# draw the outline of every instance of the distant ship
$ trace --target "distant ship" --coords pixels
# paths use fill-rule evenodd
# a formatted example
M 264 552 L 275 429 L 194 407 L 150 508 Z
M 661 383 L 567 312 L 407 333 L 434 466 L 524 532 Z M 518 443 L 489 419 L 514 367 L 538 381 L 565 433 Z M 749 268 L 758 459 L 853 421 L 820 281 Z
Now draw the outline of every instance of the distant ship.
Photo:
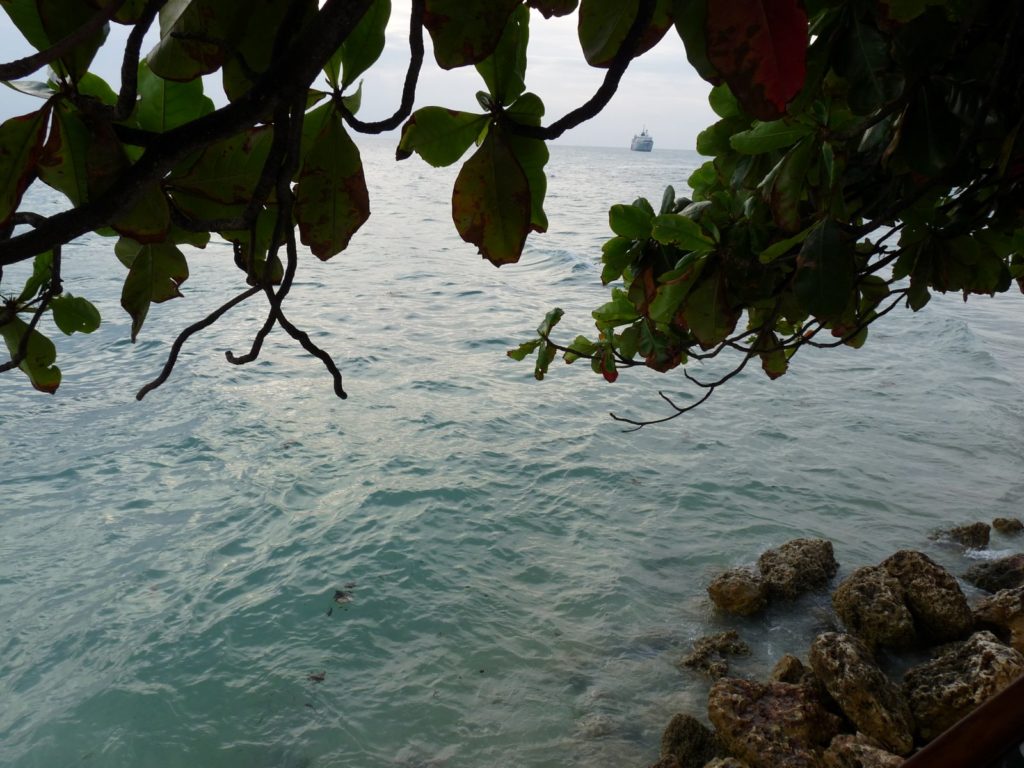
M 634 135 L 629 148 L 634 151 L 650 152 L 653 148 L 653 138 L 649 133 L 645 126 L 640 134 Z

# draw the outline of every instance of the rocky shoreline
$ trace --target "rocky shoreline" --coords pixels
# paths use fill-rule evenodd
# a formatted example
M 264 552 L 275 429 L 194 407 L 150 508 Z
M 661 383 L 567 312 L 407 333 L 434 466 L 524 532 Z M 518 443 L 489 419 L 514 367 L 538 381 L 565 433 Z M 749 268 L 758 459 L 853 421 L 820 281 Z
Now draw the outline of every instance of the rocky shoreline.
M 1024 675 L 1024 553 L 983 561 L 965 569 L 960 578 L 979 592 L 970 603 L 958 578 L 921 552 L 902 549 L 878 564 L 858 568 L 833 587 L 831 601 L 839 631 L 819 632 L 803 659 L 785 654 L 763 681 L 729 676 L 729 657 L 748 654 L 750 648 L 735 629 L 701 638 L 679 665 L 712 679 L 706 713 L 710 728 L 692 713 L 676 713 L 662 735 L 660 759 L 650 768 L 893 768 L 977 707 Z M 714 577 L 708 586 L 708 596 L 720 612 L 749 617 L 807 593 L 827 589 L 840 569 L 831 542 L 823 539 L 797 539 L 762 554 L 754 566 L 731 569 Z M 987 548 L 992 528 L 1009 537 L 1021 535 L 1024 522 L 1000 517 L 991 523 L 974 523 L 940 532 L 943 539 L 964 548 Z

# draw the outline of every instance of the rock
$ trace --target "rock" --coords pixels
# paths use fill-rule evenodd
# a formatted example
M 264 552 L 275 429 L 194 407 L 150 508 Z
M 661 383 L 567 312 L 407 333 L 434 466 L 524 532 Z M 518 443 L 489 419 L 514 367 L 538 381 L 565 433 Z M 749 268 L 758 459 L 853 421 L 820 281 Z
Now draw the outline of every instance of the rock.
M 991 528 L 987 523 L 978 522 L 955 527 L 943 532 L 945 536 L 954 542 L 968 548 L 981 549 L 985 548 L 989 545 Z
M 833 606 L 849 632 L 855 635 L 873 648 L 882 647 L 907 647 L 914 644 L 916 637 L 912 614 L 906 604 L 904 591 L 899 580 L 881 566 L 870 566 L 857 569 L 841 583 L 832 596 Z
M 681 768 L 680 764 L 676 758 L 671 756 L 669 757 L 662 757 L 657 762 L 652 764 L 649 768 Z
M 809 659 L 815 674 L 849 720 L 853 722 L 861 732 L 877 740 L 886 748 L 903 755 L 908 754 L 913 748 L 913 735 L 914 725 L 910 710 L 898 688 L 891 683 L 876 663 L 868 647 L 852 635 L 831 632 L 819 635 L 812 644 Z
M 706 764 L 703 768 L 750 768 L 749 764 L 743 761 L 733 757 L 727 757 L 723 758 L 717 758 Z
M 966 637 L 973 628 L 973 617 L 966 599 L 955 578 L 925 555 L 917 551 L 900 550 L 880 564 L 892 576 L 898 580 L 904 592 L 904 601 L 913 617 L 918 640 L 928 644 L 936 644 Z
M 692 652 L 679 662 L 683 666 L 695 669 L 704 673 L 713 679 L 724 677 L 728 672 L 728 662 L 725 656 L 736 655 L 749 655 L 750 648 L 739 636 L 735 630 L 729 630 L 724 632 L 703 637 L 695 641 Z
M 819 768 L 822 764 L 819 750 L 825 747 L 838 732 L 840 720 L 826 710 L 813 687 L 776 682 L 765 684 L 753 681 L 726 678 L 716 682 L 709 692 L 708 715 L 726 752 L 747 762 L 753 768 L 775 768 L 782 765 L 791 768 Z
M 897 768 L 903 764 L 903 758 L 885 750 L 872 743 L 873 740 L 865 738 L 861 735 L 842 734 L 835 737 L 823 756 L 824 764 L 828 768 Z
M 1024 522 L 1016 518 L 1000 518 L 993 519 L 992 526 L 995 530 L 1006 535 L 1014 535 L 1020 533 L 1024 528 Z
M 1002 690 L 1024 673 L 1024 656 L 1018 651 L 1002 644 L 990 632 L 982 631 L 974 634 L 965 642 L 955 644 L 933 660 L 911 668 L 904 677 L 903 690 L 917 724 L 919 734 L 923 741 L 930 741 L 982 703 Z
M 1000 559 L 978 563 L 967 570 L 963 576 L 964 580 L 981 589 L 994 593 L 1004 589 L 1011 589 L 1024 585 L 1024 554 L 1018 553 Z
M 775 549 L 769 550 L 762 554 L 758 561 L 758 567 L 767 587 L 769 596 L 793 599 L 804 593 L 823 586 L 834 576 L 838 569 L 831 542 L 823 539 L 795 539 Z
M 662 735 L 661 744 L 661 759 L 672 758 L 680 768 L 701 768 L 709 761 L 721 755 L 721 748 L 713 732 L 692 716 L 683 714 L 676 714 L 669 723 Z
M 790 654 L 787 654 L 780 658 L 771 671 L 769 678 L 773 681 L 796 684 L 808 682 L 808 677 L 814 674 L 796 657 Z
M 733 568 L 714 578 L 707 588 L 710 598 L 719 609 L 727 613 L 743 616 L 751 615 L 763 609 L 767 603 L 767 590 L 764 582 L 759 575 L 749 568 Z
M 1006 590 L 1002 590 L 982 600 L 973 610 L 978 627 L 991 630 L 1015 649 L 1024 653 L 1024 586 Z

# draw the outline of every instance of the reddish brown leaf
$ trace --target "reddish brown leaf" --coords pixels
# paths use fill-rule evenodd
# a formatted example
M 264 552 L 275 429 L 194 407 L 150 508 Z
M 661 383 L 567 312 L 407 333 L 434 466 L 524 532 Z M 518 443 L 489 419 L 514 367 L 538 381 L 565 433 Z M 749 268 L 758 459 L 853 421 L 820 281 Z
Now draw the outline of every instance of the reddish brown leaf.
M 784 114 L 787 103 L 798 93 L 804 82 L 808 32 L 807 17 L 799 0 L 733 0 L 729 2 L 707 2 L 707 58 L 729 85 L 731 90 L 747 113 L 761 120 L 774 120 Z

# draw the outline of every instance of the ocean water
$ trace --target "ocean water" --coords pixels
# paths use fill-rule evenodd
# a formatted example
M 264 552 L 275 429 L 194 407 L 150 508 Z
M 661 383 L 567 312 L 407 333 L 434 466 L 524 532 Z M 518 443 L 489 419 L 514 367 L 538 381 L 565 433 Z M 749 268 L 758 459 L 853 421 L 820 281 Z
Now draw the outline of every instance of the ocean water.
M 675 665 L 698 635 L 735 626 L 755 649 L 737 671 L 758 674 L 786 651 L 803 653 L 815 631 L 831 623 L 826 596 L 817 595 L 742 622 L 715 616 L 703 591 L 712 575 L 798 535 L 830 537 L 844 573 L 906 547 L 920 548 L 955 570 L 967 567 L 965 555 L 928 538 L 942 525 L 1021 514 L 1024 495 L 1024 336 L 1019 295 L 976 299 L 938 297 L 920 314 L 894 313 L 879 323 L 865 349 L 800 353 L 791 373 L 774 383 L 751 371 L 695 412 L 666 426 L 627 433 L 605 415 L 658 416 L 659 388 L 682 403 L 696 395 L 680 376 L 628 370 L 611 386 L 582 366 L 554 365 L 548 381 L 533 382 L 531 366 L 505 357 L 555 304 L 566 308 L 565 339 L 588 328 L 589 310 L 605 300 L 598 273 L 608 205 L 682 184 L 699 160 L 693 153 L 552 147 L 548 203 L 551 232 L 531 238 L 521 264 L 496 271 L 455 235 L 447 207 L 455 169 L 436 171 L 413 159 L 395 166 L 390 142 L 363 143 L 373 214 L 348 251 L 324 265 L 307 256 L 289 301 L 291 316 L 341 364 L 350 398 L 339 402 L 322 367 L 276 331 L 257 363 L 239 369 L 224 362 L 223 349 L 245 350 L 262 313 L 257 303 L 239 308 L 188 344 L 169 383 L 137 404 L 133 393 L 158 371 L 173 335 L 241 287 L 223 242 L 191 254 L 184 299 L 154 307 L 136 345 L 118 303 L 123 272 L 107 239 L 88 238 L 65 251 L 67 286 L 100 306 L 105 324 L 95 335 L 60 341 L 65 383 L 53 398 L 32 392 L 18 373 L 0 378 L 0 764 L 15 767 L 474 768 L 478 766 L 628 768 L 655 760 L 661 728 L 677 710 L 700 715 L 708 683 Z M 31 191 L 40 211 L 59 203 L 46 189 Z M 996 535 L 993 551 L 1020 548 Z

